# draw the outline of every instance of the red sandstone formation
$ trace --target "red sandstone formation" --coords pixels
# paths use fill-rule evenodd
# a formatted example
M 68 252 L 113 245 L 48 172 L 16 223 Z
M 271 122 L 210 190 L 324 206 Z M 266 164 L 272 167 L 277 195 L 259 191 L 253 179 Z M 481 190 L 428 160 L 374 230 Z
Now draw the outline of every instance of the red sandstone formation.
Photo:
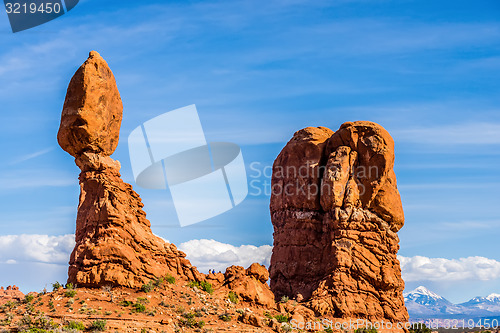
M 270 308 L 274 307 L 275 304 L 274 299 L 274 295 L 267 284 L 269 277 L 269 273 L 265 267 L 257 263 L 253 263 L 250 267 L 245 270 L 242 266 L 232 266 L 227 268 L 224 276 L 225 280 L 224 283 L 229 289 L 233 291 L 244 301 L 258 305 L 263 305 Z
M 77 71 L 69 84 L 63 109 L 58 137 L 58 141 L 62 148 L 74 157 L 77 165 L 81 170 L 79 179 L 81 189 L 76 226 L 76 245 L 71 255 L 68 282 L 81 286 L 93 287 L 107 285 L 116 285 L 128 287 L 138 287 L 152 279 L 170 274 L 180 279 L 199 280 L 203 277 L 175 246 L 166 242 L 152 233 L 139 195 L 133 191 L 132 186 L 123 182 L 119 175 L 120 163 L 109 157 L 117 147 L 122 116 L 122 103 L 113 74 L 106 63 L 97 52 L 92 51 L 87 60 Z
M 63 109 L 58 138 L 60 146 L 74 157 L 77 165 L 81 170 L 80 177 L 80 196 L 76 226 L 76 245 L 71 255 L 68 281 L 78 286 L 89 287 L 111 285 L 137 288 L 155 278 L 170 275 L 182 280 L 209 281 L 217 288 L 226 287 L 233 289 L 245 302 L 274 307 L 274 297 L 267 283 L 269 274 L 264 266 L 254 264 L 245 270 L 241 267 L 232 266 L 223 274 L 202 274 L 185 258 L 185 254 L 177 249 L 175 245 L 167 243 L 152 233 L 139 195 L 133 190 L 131 185 L 124 183 L 120 177 L 120 163 L 109 157 L 117 147 L 123 107 L 113 74 L 106 63 L 97 52 L 91 52 L 89 58 L 76 72 L 69 84 Z
M 397 231 L 404 225 L 404 215 L 393 169 L 394 159 L 394 143 L 387 131 L 375 123 L 360 121 L 344 123 L 336 133 L 324 127 L 308 127 L 297 132 L 280 153 L 273 165 L 271 215 L 274 228 L 274 246 L 270 269 L 271 288 L 277 297 L 285 296 L 303 298 L 318 315 L 330 314 L 338 318 L 366 318 L 372 320 L 406 321 L 408 317 L 402 293 L 404 288 L 399 262 L 396 257 L 399 246 Z
M 0 305 L 4 304 L 10 301 L 19 301 L 23 299 L 24 299 L 25 295 L 20 291 L 18 287 L 14 285 L 15 286 L 8 286 L 5 290 L 4 287 L 0 287 Z

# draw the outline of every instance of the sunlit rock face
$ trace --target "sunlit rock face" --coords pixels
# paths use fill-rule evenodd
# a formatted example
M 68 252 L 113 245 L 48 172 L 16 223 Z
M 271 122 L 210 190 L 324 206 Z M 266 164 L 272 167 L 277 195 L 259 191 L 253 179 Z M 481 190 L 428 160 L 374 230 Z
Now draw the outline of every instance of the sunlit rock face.
M 399 244 L 397 233 L 404 225 L 404 215 L 393 169 L 394 161 L 394 141 L 386 130 L 373 122 L 358 121 L 345 123 L 336 132 L 324 127 L 310 127 L 297 131 L 276 159 L 273 166 L 272 191 L 270 207 L 274 233 L 274 246 L 270 269 L 271 287 L 276 297 L 286 296 L 304 298 L 317 315 L 329 314 L 339 318 L 364 318 L 372 320 L 406 321 L 408 316 L 403 297 L 404 284 L 397 255 Z

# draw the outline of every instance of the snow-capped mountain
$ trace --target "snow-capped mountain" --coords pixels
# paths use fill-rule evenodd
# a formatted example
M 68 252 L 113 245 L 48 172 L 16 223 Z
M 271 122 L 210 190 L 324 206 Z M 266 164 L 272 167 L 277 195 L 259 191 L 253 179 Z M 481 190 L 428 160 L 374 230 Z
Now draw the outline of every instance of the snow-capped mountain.
M 468 301 L 459 305 L 466 307 L 470 309 L 483 310 L 487 311 L 492 312 L 500 313 L 500 294 L 491 294 L 485 297 L 475 297 Z
M 405 301 L 412 301 L 418 304 L 426 306 L 439 306 L 451 304 L 449 301 L 435 293 L 420 285 L 419 287 L 412 291 L 408 293 L 404 294 Z
M 414 290 L 404 294 L 406 307 L 412 319 L 435 318 L 458 318 L 493 317 L 500 316 L 500 294 L 491 294 L 485 297 L 475 297 L 467 302 L 459 304 L 453 304 L 441 296 L 433 292 L 422 286 Z

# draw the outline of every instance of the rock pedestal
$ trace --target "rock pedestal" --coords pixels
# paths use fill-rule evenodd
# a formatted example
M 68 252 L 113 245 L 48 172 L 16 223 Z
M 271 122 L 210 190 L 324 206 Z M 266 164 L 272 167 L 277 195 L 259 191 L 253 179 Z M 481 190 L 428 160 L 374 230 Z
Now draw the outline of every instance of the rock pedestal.
M 280 153 L 273 165 L 271 207 L 271 216 L 274 229 L 274 245 L 270 268 L 271 288 L 277 298 L 285 295 L 291 298 L 300 297 L 319 315 L 329 314 L 337 318 L 365 318 L 370 320 L 407 321 L 408 316 L 403 297 L 404 284 L 397 255 L 400 243 L 396 232 L 404 225 L 404 215 L 393 169 L 394 161 L 394 143 L 387 131 L 375 123 L 360 121 L 344 123 L 336 133 L 324 127 L 308 127 L 297 132 Z
M 69 84 L 63 109 L 58 137 L 58 141 L 61 147 L 75 158 L 75 162 L 80 169 L 80 194 L 76 226 L 76 245 L 71 255 L 68 282 L 79 286 L 94 287 L 106 285 L 113 285 L 137 288 L 152 279 L 169 274 L 181 279 L 200 280 L 202 276 L 175 246 L 166 242 L 152 233 L 149 222 L 146 217 L 140 197 L 129 184 L 124 183 L 120 177 L 120 163 L 109 157 L 117 147 L 122 116 L 122 103 L 113 74 L 106 63 L 97 52 L 92 51 L 87 60 L 76 72 Z

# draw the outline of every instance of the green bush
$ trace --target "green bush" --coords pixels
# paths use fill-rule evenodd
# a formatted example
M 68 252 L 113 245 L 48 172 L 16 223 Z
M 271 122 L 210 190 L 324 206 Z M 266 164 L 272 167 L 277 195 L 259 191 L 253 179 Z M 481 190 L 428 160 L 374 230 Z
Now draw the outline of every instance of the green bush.
M 280 302 L 283 303 L 287 303 L 289 301 L 289 297 L 287 296 L 282 296 Z
M 225 322 L 228 322 L 232 320 L 232 316 L 230 314 L 226 313 L 219 315 L 219 319 Z
M 431 331 L 431 329 L 427 327 L 424 323 L 414 323 L 409 330 L 412 333 L 430 333 Z
M 194 281 L 189 281 L 188 286 L 192 288 L 196 287 L 199 288 L 200 286 L 199 282 L 192 280 Z
M 231 291 L 230 290 L 228 297 L 231 302 L 235 304 L 237 304 L 239 301 L 238 295 L 235 292 Z
M 288 315 L 280 314 L 279 314 L 274 317 L 279 323 L 285 323 L 289 321 L 289 317 Z
M 133 312 L 142 313 L 146 311 L 146 307 L 145 305 L 138 302 L 136 303 L 134 303 L 132 307 L 133 307 Z
M 92 331 L 105 331 L 106 329 L 107 321 L 105 320 L 95 320 L 91 325 L 89 329 Z
M 65 296 L 69 298 L 71 298 L 75 297 L 75 296 L 77 292 L 77 291 L 73 289 L 69 289 L 71 290 L 68 290 L 65 292 Z
M 153 290 L 154 290 L 155 286 L 154 287 L 153 281 L 149 281 L 147 284 L 143 284 L 141 288 L 142 290 L 143 291 L 147 293 Z
M 62 287 L 62 285 L 58 282 L 56 280 L 56 282 L 52 284 L 53 290 L 54 291 L 56 291 Z
M 366 328 L 359 328 L 354 331 L 356 333 L 376 333 L 378 332 L 377 329 L 373 328 L 369 328 L 365 327 Z
M 213 287 L 211 283 L 204 281 L 203 280 L 200 284 L 201 289 L 206 292 L 210 294 L 214 293 L 213 292 Z
M 165 281 L 171 284 L 175 284 L 176 280 L 174 276 L 173 278 L 173 276 L 169 274 L 169 276 L 168 274 L 165 278 Z
M 123 300 L 120 304 L 121 306 L 125 307 L 132 306 L 130 305 L 135 304 L 131 301 Z
M 34 297 L 34 295 L 26 295 L 24 301 L 25 303 L 29 303 L 33 301 Z
M 76 321 L 69 321 L 65 327 L 65 328 L 70 329 L 76 330 L 83 331 L 85 330 L 85 326 L 82 322 Z
M 206 323 L 202 320 L 198 321 L 193 318 L 182 318 L 180 319 L 179 320 L 179 325 L 184 327 L 191 328 L 202 328 L 205 324 Z

